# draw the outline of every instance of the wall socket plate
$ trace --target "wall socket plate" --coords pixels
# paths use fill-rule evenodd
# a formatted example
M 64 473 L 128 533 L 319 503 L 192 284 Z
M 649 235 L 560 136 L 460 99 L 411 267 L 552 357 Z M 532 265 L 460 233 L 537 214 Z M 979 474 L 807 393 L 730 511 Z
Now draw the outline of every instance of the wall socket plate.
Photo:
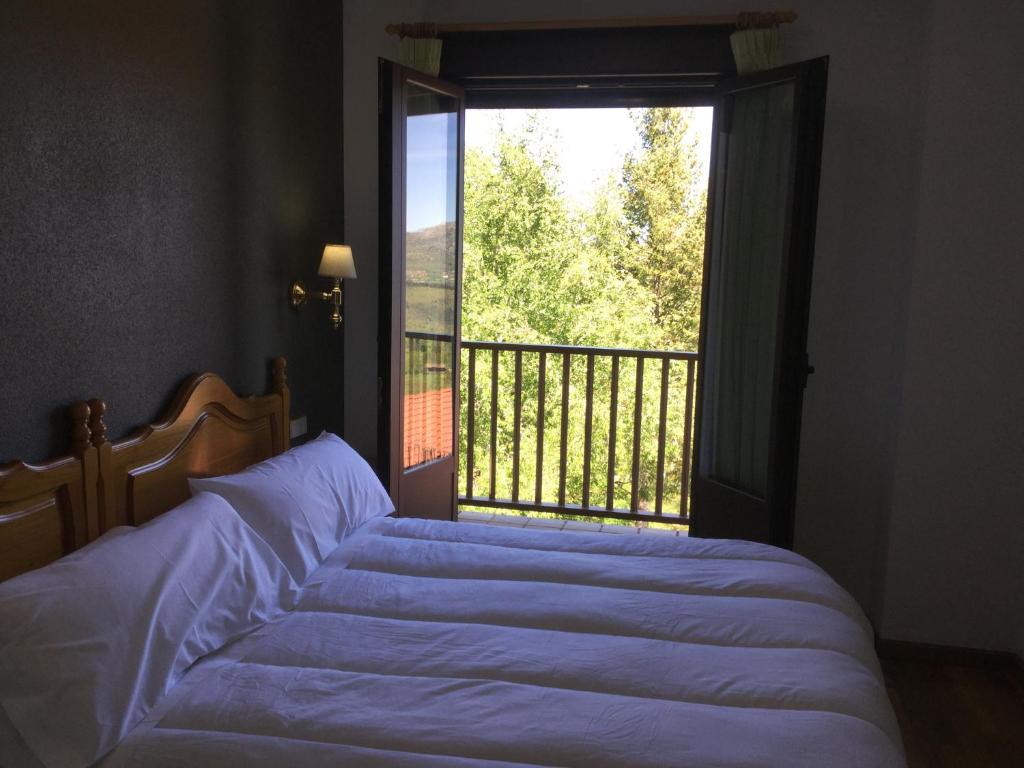
M 307 416 L 301 416 L 290 420 L 290 438 L 294 439 L 306 434 L 307 430 Z

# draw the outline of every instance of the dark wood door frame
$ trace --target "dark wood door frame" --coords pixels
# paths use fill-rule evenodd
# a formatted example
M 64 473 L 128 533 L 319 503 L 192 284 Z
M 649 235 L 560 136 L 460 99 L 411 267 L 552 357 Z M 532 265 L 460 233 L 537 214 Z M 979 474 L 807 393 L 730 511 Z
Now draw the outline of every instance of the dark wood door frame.
M 402 515 L 401 480 L 403 474 L 425 470 L 435 462 L 407 470 L 403 467 L 401 447 L 403 443 L 404 346 L 397 334 L 405 334 L 405 172 L 407 147 L 404 126 L 406 118 L 406 85 L 411 84 L 456 98 L 464 105 L 462 88 L 381 58 L 379 62 L 379 198 L 378 202 L 380 256 L 378 362 L 378 472 L 398 511 Z M 464 106 L 460 110 L 457 151 L 458 155 L 456 186 L 456 263 L 454 313 L 452 383 L 453 390 L 452 427 L 453 444 L 451 481 L 448 490 L 451 499 L 451 519 L 455 519 L 457 499 L 456 483 L 459 437 L 459 403 L 462 273 L 461 243 L 463 227 Z

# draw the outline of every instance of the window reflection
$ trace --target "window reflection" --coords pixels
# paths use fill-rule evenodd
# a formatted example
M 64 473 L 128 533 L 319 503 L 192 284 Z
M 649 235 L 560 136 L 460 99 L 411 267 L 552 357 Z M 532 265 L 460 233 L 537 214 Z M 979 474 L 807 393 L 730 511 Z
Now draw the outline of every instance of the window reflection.
M 403 467 L 408 468 L 449 456 L 453 453 L 453 387 L 456 280 L 458 121 L 456 100 L 410 84 L 407 104 L 406 161 L 404 404 Z

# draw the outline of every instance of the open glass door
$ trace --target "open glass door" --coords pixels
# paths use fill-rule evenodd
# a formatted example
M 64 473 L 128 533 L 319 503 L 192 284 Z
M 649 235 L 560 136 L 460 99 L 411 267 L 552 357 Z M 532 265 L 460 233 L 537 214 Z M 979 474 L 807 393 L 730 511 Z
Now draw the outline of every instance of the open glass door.
M 808 314 L 828 59 L 819 59 L 731 80 L 719 85 L 715 117 L 702 327 L 691 535 L 757 540 L 787 547 L 792 545 L 792 521 L 802 394 L 809 371 L 806 352 Z
M 382 251 L 382 393 L 388 393 L 381 409 L 387 446 L 381 455 L 389 457 L 389 489 L 399 515 L 440 519 L 455 519 L 456 493 L 459 360 L 462 179 L 464 104 L 462 89 L 390 62 L 381 62 Z

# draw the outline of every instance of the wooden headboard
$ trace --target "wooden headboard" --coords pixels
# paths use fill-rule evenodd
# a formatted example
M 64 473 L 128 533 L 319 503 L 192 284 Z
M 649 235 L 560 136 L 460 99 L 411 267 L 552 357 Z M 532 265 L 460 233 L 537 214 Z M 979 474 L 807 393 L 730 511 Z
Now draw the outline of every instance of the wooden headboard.
M 98 535 L 98 519 L 96 505 L 98 465 L 96 452 L 90 442 L 90 405 L 78 401 L 67 410 L 72 423 L 72 454 L 35 466 L 20 461 L 0 466 L 0 581 L 47 564 L 76 549 Z
M 284 357 L 273 360 L 273 383 L 269 395 L 240 398 L 217 375 L 207 373 L 191 377 L 182 385 L 163 419 L 114 444 L 107 441 L 104 421 L 107 406 L 99 399 L 74 404 L 68 411 L 72 422 L 72 454 L 38 466 L 17 462 L 0 467 L 0 580 L 40 567 L 78 548 L 117 525 L 139 525 L 175 507 L 189 497 L 188 478 L 229 474 L 285 451 L 289 444 L 289 395 Z
M 193 376 L 183 384 L 162 421 L 139 429 L 130 437 L 112 444 L 97 438 L 97 429 L 93 429 L 93 443 L 97 449 L 99 464 L 100 533 L 118 525 L 140 525 L 189 499 L 188 478 L 229 474 L 283 452 L 289 446 L 289 392 L 287 388 L 284 357 L 273 361 L 273 383 L 271 393 L 261 397 L 238 397 L 219 376 L 209 373 Z

